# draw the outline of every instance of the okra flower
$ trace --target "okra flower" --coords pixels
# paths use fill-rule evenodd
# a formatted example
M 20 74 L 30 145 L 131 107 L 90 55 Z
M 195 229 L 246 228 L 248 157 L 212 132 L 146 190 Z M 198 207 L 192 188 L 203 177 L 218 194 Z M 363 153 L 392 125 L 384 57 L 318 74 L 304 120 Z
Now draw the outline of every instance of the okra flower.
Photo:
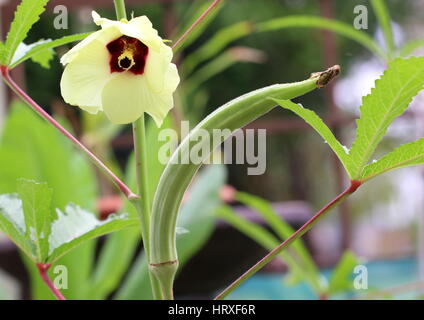
M 173 54 L 171 48 L 165 44 L 146 16 L 136 17 L 129 21 L 124 20 L 114 21 L 103 18 L 93 11 L 94 22 L 103 28 L 90 35 L 62 57 L 61 62 L 65 67 L 61 82 L 61 92 L 65 101 L 86 111 L 93 114 L 103 110 L 112 123 L 123 124 L 134 122 L 145 112 L 152 116 L 159 127 L 167 114 L 173 106 L 173 93 L 176 89 L 180 80 L 176 66 L 171 62 Z

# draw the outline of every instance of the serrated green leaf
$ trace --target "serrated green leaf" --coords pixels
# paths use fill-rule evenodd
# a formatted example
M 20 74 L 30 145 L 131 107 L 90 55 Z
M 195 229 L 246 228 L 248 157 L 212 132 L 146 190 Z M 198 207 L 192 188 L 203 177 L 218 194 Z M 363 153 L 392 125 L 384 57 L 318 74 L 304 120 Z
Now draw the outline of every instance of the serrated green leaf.
M 349 150 L 345 147 L 341 145 L 332 132 L 328 127 L 322 120 L 314 111 L 307 109 L 300 105 L 296 104 L 289 100 L 275 100 L 280 106 L 293 112 L 306 121 L 325 141 L 335 153 L 339 159 L 342 163 L 348 174 L 352 177 L 351 166 L 351 162 L 349 154 Z
M 25 237 L 26 228 L 22 206 L 22 202 L 17 194 L 4 194 L 0 196 L 0 230 L 6 234 L 21 250 L 31 258 L 35 259 L 30 241 Z
M 118 215 L 112 215 L 105 221 L 98 220 L 93 214 L 73 204 L 69 204 L 63 211 L 56 209 L 57 217 L 53 214 L 51 207 L 52 191 L 45 183 L 38 183 L 34 181 L 21 179 L 18 183 L 19 196 L 15 194 L 0 195 L 0 229 L 28 255 L 34 262 L 53 263 L 66 253 L 87 241 L 108 233 L 139 225 L 138 219 L 129 219 L 126 214 Z
M 334 294 L 339 292 L 353 289 L 353 284 L 352 277 L 354 268 L 358 264 L 358 260 L 356 256 L 350 251 L 345 251 L 339 262 L 333 271 L 329 283 L 328 295 Z
M 352 162 L 353 179 L 359 179 L 363 174 L 363 169 L 370 159 L 378 145 L 384 136 L 390 124 L 399 116 L 404 112 L 412 100 L 424 86 L 424 57 L 413 57 L 406 59 L 397 59 L 389 63 L 388 68 L 383 75 L 376 83 L 370 94 L 364 97 L 361 109 L 361 116 L 357 123 L 357 131 L 356 138 L 350 151 Z
M 54 219 L 51 208 L 52 194 L 52 189 L 49 188 L 46 183 L 38 183 L 32 180 L 19 179 L 17 185 L 18 191 L 22 204 L 26 229 L 25 235 L 34 245 L 37 262 L 43 262 L 47 259 L 49 248 L 48 237 L 50 236 L 51 228 L 51 223 Z
M 66 44 L 82 40 L 86 38 L 91 33 L 83 33 L 64 37 L 54 40 L 49 39 L 47 40 L 41 40 L 35 43 L 28 45 L 21 43 L 16 51 L 14 55 L 11 63 L 10 68 L 13 68 L 25 61 L 29 59 L 33 59 L 38 56 L 38 58 L 35 58 L 38 63 L 41 55 L 43 58 L 42 62 L 43 62 L 42 66 L 45 66 L 47 57 L 51 57 L 54 52 L 53 49 Z M 19 48 L 23 48 L 20 50 Z
M 54 191 L 52 208 L 63 208 L 70 203 L 76 203 L 88 210 L 93 210 L 98 191 L 94 172 L 89 160 L 74 147 L 71 142 L 24 104 L 16 100 L 11 105 L 4 125 L 0 142 L 0 194 L 17 193 L 16 184 L 17 179 L 21 177 L 38 181 L 45 181 Z M 58 263 L 68 268 L 69 288 L 66 293 L 67 299 L 74 299 L 85 297 L 86 292 L 90 285 L 88 281 L 94 259 L 95 243 L 91 241 L 83 244 L 62 258 Z M 31 296 L 35 299 L 47 299 L 54 298 L 40 277 L 37 268 L 31 263 L 27 263 L 31 279 Z M 66 127 L 70 127 L 68 123 L 61 118 L 60 122 Z
M 40 15 L 44 12 L 45 8 L 44 8 L 48 1 L 49 0 L 22 0 L 17 9 L 8 34 L 7 35 L 5 46 L 6 46 L 6 50 L 4 63 L 9 65 L 20 43 L 24 41 L 28 33 L 31 28 L 39 19 Z
M 21 42 L 18 46 L 10 63 L 10 67 L 11 69 L 13 65 L 16 64 L 16 60 L 17 61 L 23 57 L 35 47 L 42 45 L 49 42 L 49 40 L 46 40 L 42 39 L 34 43 L 27 45 L 23 42 Z
M 53 60 L 55 53 L 52 49 L 47 49 L 45 50 L 40 52 L 32 56 L 31 59 L 33 62 L 37 63 L 42 67 L 46 69 L 49 69 L 51 60 Z
M 5 64 L 4 60 L 5 61 L 6 54 L 5 50 L 5 46 L 3 42 L 1 40 L 0 43 L 0 65 L 4 65 Z
M 57 216 L 57 220 L 53 221 L 51 228 L 51 233 L 49 239 L 49 255 L 48 262 L 52 263 L 71 250 L 84 242 L 97 237 L 130 227 L 135 227 L 139 225 L 139 219 L 129 219 L 126 214 L 116 215 L 110 215 L 108 219 L 103 221 L 98 220 L 96 216 L 89 212 L 82 209 L 76 205 L 70 204 L 65 208 L 64 212 L 56 208 Z
M 40 40 L 32 44 L 28 45 L 24 43 L 20 43 L 15 53 L 10 66 L 11 69 L 27 59 L 31 58 L 33 62 L 40 64 L 43 68 L 50 68 L 50 62 L 54 56 L 54 51 L 50 48 L 42 50 L 36 50 L 34 54 L 34 48 L 44 47 L 48 44 L 50 44 L 52 40 Z
M 369 180 L 383 173 L 399 168 L 417 165 L 424 164 L 424 137 L 414 142 L 403 145 L 391 152 L 387 154 L 377 161 L 367 165 L 364 169 L 360 180 L 364 181 Z

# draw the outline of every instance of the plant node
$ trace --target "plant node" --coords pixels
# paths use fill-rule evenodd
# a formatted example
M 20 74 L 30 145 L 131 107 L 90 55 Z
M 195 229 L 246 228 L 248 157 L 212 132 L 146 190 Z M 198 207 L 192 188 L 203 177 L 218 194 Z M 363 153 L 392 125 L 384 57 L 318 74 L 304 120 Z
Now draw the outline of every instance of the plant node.
M 178 264 L 179 266 L 178 260 L 172 260 L 174 261 L 169 261 L 161 263 L 154 264 L 150 264 L 150 270 L 151 272 L 159 283 L 161 288 L 162 294 L 163 299 L 168 300 L 174 300 L 173 293 L 173 285 L 174 279 L 178 269 Z

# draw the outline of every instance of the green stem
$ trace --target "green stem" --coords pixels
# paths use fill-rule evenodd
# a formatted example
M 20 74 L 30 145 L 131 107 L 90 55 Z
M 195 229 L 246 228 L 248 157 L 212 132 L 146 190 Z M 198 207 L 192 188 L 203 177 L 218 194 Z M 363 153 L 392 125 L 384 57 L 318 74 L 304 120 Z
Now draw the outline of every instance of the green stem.
M 148 245 L 149 241 L 150 213 L 151 209 L 150 202 L 150 196 L 148 188 L 148 179 L 147 156 L 146 150 L 147 150 L 146 142 L 145 123 L 144 114 L 140 118 L 133 123 L 133 129 L 134 149 L 136 161 L 137 179 L 138 191 L 141 198 L 134 201 L 138 212 L 141 213 L 140 217 L 141 221 L 144 244 L 147 256 L 150 257 Z
M 308 231 L 322 218 L 336 206 L 344 201 L 360 187 L 361 183 L 360 181 L 352 180 L 350 187 L 349 187 L 330 202 L 319 211 L 299 229 L 277 247 L 270 252 L 235 281 L 216 297 L 215 300 L 222 300 L 237 288 L 245 281 L 255 274 L 295 241 L 304 235 Z
M 136 162 L 138 193 L 140 194 L 140 198 L 133 201 L 141 222 L 141 226 L 143 245 L 147 259 L 150 265 L 150 254 L 149 233 L 151 209 L 149 187 L 147 153 L 145 122 L 144 115 L 143 114 L 138 120 L 133 123 L 133 129 L 134 149 Z M 157 280 L 149 268 L 149 275 L 154 299 L 161 299 L 162 296 L 159 284 Z
M 148 172 L 147 154 L 146 135 L 144 113 L 138 120 L 133 123 L 134 148 L 136 160 L 137 178 L 138 192 L 140 198 L 135 198 L 131 200 L 135 207 L 140 218 L 142 238 L 143 244 L 147 259 L 150 263 L 149 237 L 150 217 L 151 208 L 150 203 Z M 149 275 L 154 299 L 162 299 L 162 296 L 159 283 L 149 268 Z M 124 0 L 114 0 L 116 15 L 118 20 L 127 19 L 126 9 Z
M 149 271 L 154 275 L 157 282 L 160 286 L 162 296 L 161 297 L 162 300 L 174 300 L 173 289 L 173 285 L 175 276 L 177 272 L 179 264 L 177 260 L 175 261 L 167 262 L 159 264 L 149 264 Z
M 125 5 L 125 1 L 123 0 L 114 0 L 115 9 L 116 13 L 116 16 L 118 20 L 125 19 L 127 19 L 126 9 Z
M 51 265 L 47 264 L 37 263 L 37 268 L 42 279 L 56 298 L 58 300 L 66 300 L 66 299 L 60 291 L 60 290 L 56 288 L 54 284 L 49 277 L 47 272 Z

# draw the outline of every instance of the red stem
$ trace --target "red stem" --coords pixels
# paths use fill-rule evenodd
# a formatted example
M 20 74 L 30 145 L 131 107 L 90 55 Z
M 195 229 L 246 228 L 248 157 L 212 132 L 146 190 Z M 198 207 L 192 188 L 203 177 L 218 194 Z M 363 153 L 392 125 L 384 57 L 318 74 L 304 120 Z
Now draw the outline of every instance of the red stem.
M 349 187 L 330 202 L 326 205 L 301 227 L 288 238 L 278 246 L 270 252 L 247 271 L 231 284 L 222 292 L 214 300 L 219 300 L 223 299 L 245 281 L 261 269 L 279 254 L 293 242 L 302 236 L 323 216 L 328 212 L 335 206 L 357 190 L 361 184 L 361 181 L 352 180 Z
M 125 185 L 105 164 L 77 139 L 63 127 L 40 106 L 24 91 L 18 86 L 10 76 L 9 68 L 5 66 L 0 66 L 0 70 L 3 77 L 5 81 L 13 91 L 33 109 L 37 113 L 43 118 L 51 124 L 80 149 L 87 154 L 89 158 L 93 161 L 95 165 L 99 167 L 117 186 L 126 197 L 130 200 L 137 199 L 139 196 L 131 191 L 128 186 Z
M 218 5 L 221 0 L 214 0 L 212 4 L 207 8 L 205 12 L 203 12 L 201 16 L 194 22 L 178 40 L 173 44 L 172 49 L 173 49 L 177 48 L 182 41 L 197 27 L 212 10 Z
M 58 300 L 66 300 L 66 299 L 59 290 L 55 287 L 53 283 L 49 277 L 47 273 L 51 265 L 49 264 L 47 264 L 37 263 L 37 267 L 39 271 L 40 275 L 42 279 L 46 284 L 49 288 L 53 294 L 57 299 Z

